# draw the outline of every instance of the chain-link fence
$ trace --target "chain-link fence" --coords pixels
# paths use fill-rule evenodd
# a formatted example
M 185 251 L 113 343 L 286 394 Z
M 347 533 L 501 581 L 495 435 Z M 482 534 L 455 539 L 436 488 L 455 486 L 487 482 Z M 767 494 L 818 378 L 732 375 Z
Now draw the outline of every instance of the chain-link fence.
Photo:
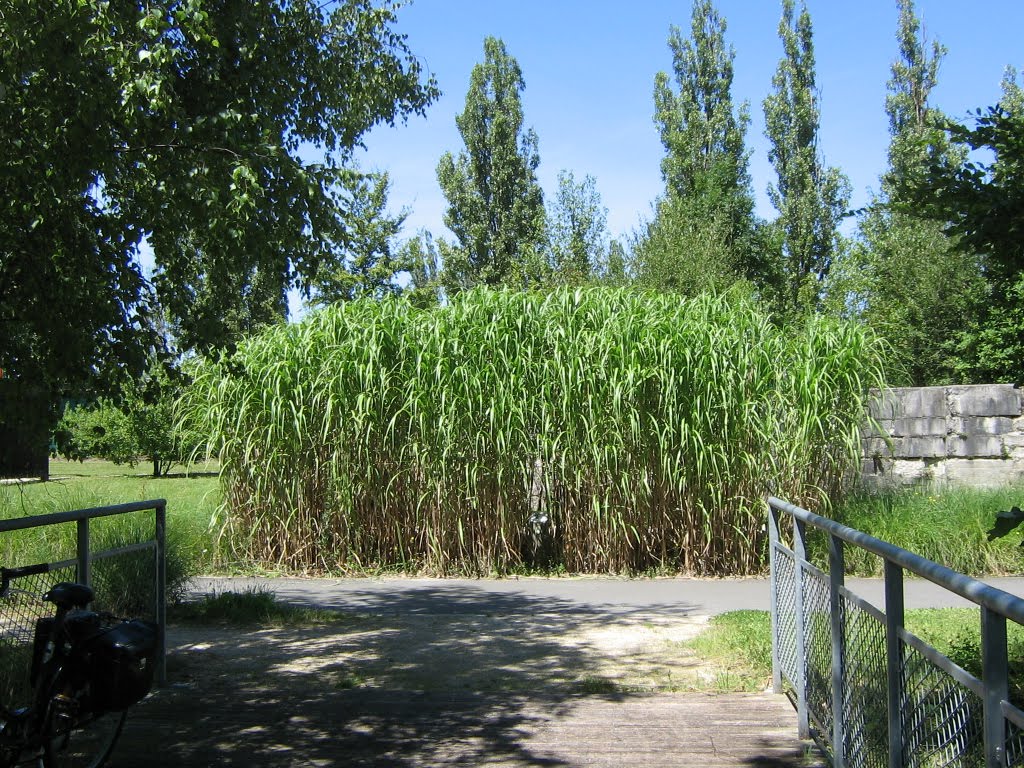
M 0 536 L 31 528 L 45 528 L 59 538 L 58 527 L 75 526 L 74 558 L 47 563 L 48 571 L 11 578 L 6 594 L 0 595 L 0 702 L 11 711 L 31 704 L 30 673 L 36 622 L 54 615 L 54 606 L 43 600 L 43 596 L 55 583 L 76 582 L 90 585 L 94 593 L 93 609 L 123 617 L 150 619 L 158 625 L 158 680 L 164 679 L 165 569 L 165 501 L 159 500 L 0 521 Z M 150 512 L 150 523 L 116 526 L 118 535 L 112 539 L 105 535 L 95 536 L 90 521 L 117 516 L 136 516 Z M 37 563 L 4 561 L 3 568 L 19 568 Z M 18 550 L 8 545 L 7 551 Z
M 777 692 L 789 691 L 797 706 L 801 735 L 813 737 L 833 766 L 848 768 L 918 767 L 923 768 L 1004 768 L 1024 765 L 1024 713 L 1011 701 L 1006 642 L 1006 620 L 1024 623 L 1024 601 L 930 561 L 777 499 L 770 499 L 770 522 L 774 680 Z M 904 628 L 903 571 L 922 576 L 979 605 L 981 620 L 981 679 L 966 671 Z M 883 611 L 845 587 L 842 566 L 844 545 L 858 546 L 883 558 L 886 564 L 885 603 Z M 824 531 L 829 538 L 831 558 L 828 572 L 808 562 L 806 551 L 807 526 Z

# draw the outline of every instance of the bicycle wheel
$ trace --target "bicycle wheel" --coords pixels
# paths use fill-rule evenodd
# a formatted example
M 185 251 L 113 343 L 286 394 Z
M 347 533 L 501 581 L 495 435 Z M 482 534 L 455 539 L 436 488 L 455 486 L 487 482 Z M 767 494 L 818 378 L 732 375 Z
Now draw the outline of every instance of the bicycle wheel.
M 70 730 L 61 728 L 56 724 L 60 717 L 47 717 L 42 764 L 43 768 L 101 768 L 112 753 L 123 727 L 127 711 L 106 713 L 77 726 Z

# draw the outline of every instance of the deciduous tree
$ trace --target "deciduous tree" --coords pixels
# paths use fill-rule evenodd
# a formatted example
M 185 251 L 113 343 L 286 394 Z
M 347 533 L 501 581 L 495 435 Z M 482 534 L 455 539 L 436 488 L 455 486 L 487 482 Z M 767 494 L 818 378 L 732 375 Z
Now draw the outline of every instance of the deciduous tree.
M 987 288 L 981 320 L 966 338 L 971 378 L 993 381 L 1024 382 L 1024 111 L 1020 88 L 1011 72 L 1004 81 L 1004 97 L 996 106 L 977 111 L 973 127 L 955 123 L 946 124 L 950 139 L 969 153 L 982 150 L 992 158 L 988 161 L 975 160 L 969 155 L 957 166 L 933 162 L 919 181 L 911 180 L 902 192 L 907 207 L 943 223 L 963 253 L 979 255 Z
M 946 48 L 924 37 L 911 0 L 900 0 L 897 36 L 899 55 L 892 64 L 886 106 L 890 127 L 889 165 L 881 180 L 881 190 L 859 219 L 859 239 L 832 280 L 830 302 L 842 304 L 887 339 L 893 352 L 892 380 L 914 385 L 950 384 L 963 378 L 962 335 L 983 294 L 984 284 L 975 255 L 958 251 L 939 222 L 925 219 L 903 204 L 900 190 L 919 181 L 933 163 L 948 167 L 964 158 L 952 148 L 941 126 L 945 118 L 929 101 Z
M 557 179 L 558 188 L 549 212 L 548 229 L 554 281 L 565 284 L 579 284 L 591 281 L 604 261 L 607 248 L 607 209 L 603 207 L 594 177 L 588 175 L 578 184 L 570 171 L 559 171 Z
M 399 292 L 400 288 L 394 279 L 402 268 L 397 252 L 397 239 L 407 214 L 404 210 L 396 215 L 388 212 L 389 175 L 385 173 L 357 179 L 352 187 L 346 208 L 349 231 L 346 245 L 329 259 L 322 262 L 311 280 L 312 304 L 320 306 L 338 301 L 345 301 L 364 296 L 378 297 Z
M 749 119 L 747 103 L 735 107 L 732 96 L 734 50 L 725 43 L 726 23 L 709 0 L 699 0 L 693 4 L 690 35 L 685 39 L 679 27 L 671 27 L 668 43 L 673 59 L 673 74 L 658 72 L 655 83 L 655 119 L 665 151 L 661 166 L 666 192 L 655 205 L 653 219 L 642 227 L 634 245 L 639 281 L 652 286 L 693 293 L 709 287 L 723 286 L 740 278 L 761 279 L 759 258 L 755 257 L 753 199 L 745 139 Z
M 839 170 L 825 165 L 818 143 L 820 109 L 816 78 L 811 18 L 803 1 L 799 15 L 795 14 L 794 0 L 783 0 L 783 14 L 778 28 L 784 52 L 773 79 L 773 92 L 764 101 L 767 137 L 770 143 L 769 158 L 777 174 L 777 183 L 769 187 L 769 197 L 779 213 L 778 223 L 783 237 L 783 269 L 786 279 L 786 305 L 799 311 L 808 311 L 818 307 L 822 281 L 827 277 L 838 247 L 838 225 L 845 214 L 850 192 L 849 182 Z
M 234 285 L 268 284 L 258 292 L 273 303 L 288 286 L 302 286 L 323 262 L 348 245 L 352 234 L 347 218 L 345 186 L 351 154 L 368 128 L 422 113 L 438 92 L 393 26 L 397 5 L 366 0 L 158 0 L 100 3 L 71 0 L 11 0 L 0 14 L 0 98 L 6 118 L 0 124 L 0 366 L 11 376 L 36 381 L 53 393 L 113 380 L 105 372 L 143 367 L 148 340 L 133 344 L 145 317 L 144 282 L 137 255 L 143 239 L 152 247 L 160 305 L 175 318 L 188 318 L 196 307 L 196 286 L 211 301 L 210 313 L 227 313 L 241 295 L 236 291 L 204 291 L 229 275 Z M 198 323 L 195 346 L 206 343 Z
M 537 136 L 532 129 L 525 129 L 521 94 L 526 85 L 520 68 L 501 40 L 490 36 L 484 42 L 484 60 L 473 69 L 463 112 L 455 119 L 465 147 L 456 157 L 447 152 L 440 160 L 437 171 L 439 183 L 449 204 L 443 222 L 455 234 L 456 242 L 443 250 L 446 289 L 451 293 L 479 284 L 495 286 L 530 279 L 545 242 L 545 215 L 542 191 L 535 176 L 539 161 Z

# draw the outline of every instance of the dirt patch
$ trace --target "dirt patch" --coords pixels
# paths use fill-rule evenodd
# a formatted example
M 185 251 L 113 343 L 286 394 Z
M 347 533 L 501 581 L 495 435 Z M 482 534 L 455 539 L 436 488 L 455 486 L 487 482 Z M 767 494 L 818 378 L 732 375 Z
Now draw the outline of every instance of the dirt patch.
M 168 633 L 170 682 L 183 687 L 223 683 L 260 689 L 262 682 L 280 688 L 314 684 L 339 688 L 369 688 L 431 692 L 525 692 L 540 689 L 563 692 L 706 690 L 709 676 L 683 643 L 703 630 L 706 616 L 672 618 L 645 616 L 587 618 L 537 614 L 528 616 L 497 617 L 480 615 L 434 616 L 357 616 L 307 627 L 246 630 L 210 627 L 172 626 Z

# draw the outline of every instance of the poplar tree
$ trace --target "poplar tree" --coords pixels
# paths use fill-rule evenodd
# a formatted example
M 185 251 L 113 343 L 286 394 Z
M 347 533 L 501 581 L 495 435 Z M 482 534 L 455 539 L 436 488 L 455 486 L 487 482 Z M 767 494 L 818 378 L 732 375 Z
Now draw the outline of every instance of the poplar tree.
M 532 129 L 525 130 L 521 94 L 526 85 L 520 68 L 499 38 L 487 37 L 484 43 L 485 60 L 473 69 L 463 112 L 455 120 L 466 148 L 456 157 L 447 152 L 438 163 L 437 176 L 449 206 L 442 221 L 455 234 L 456 242 L 452 247 L 442 242 L 445 288 L 451 293 L 477 284 L 500 285 L 521 280 L 541 253 L 545 237 L 545 214 L 542 190 L 535 177 L 539 161 L 537 136 Z
M 697 0 L 692 8 L 690 36 L 685 39 L 679 27 L 671 26 L 668 42 L 673 61 L 673 76 L 661 71 L 656 75 L 654 94 L 656 123 L 665 152 L 661 167 L 666 192 L 656 204 L 654 216 L 635 241 L 635 249 L 639 279 L 649 285 L 692 293 L 731 282 L 740 277 L 757 277 L 757 265 L 753 259 L 754 207 L 745 138 L 750 116 L 747 103 L 735 107 L 732 95 L 734 49 L 725 42 L 726 23 L 709 0 Z
M 911 0 L 898 0 L 899 12 L 897 34 L 899 53 L 892 65 L 885 107 L 890 126 L 889 165 L 881 180 L 881 190 L 859 221 L 859 238 L 833 285 L 836 298 L 855 308 L 857 316 L 888 340 L 894 356 L 889 375 L 893 381 L 919 386 L 951 383 L 961 378 L 961 347 L 965 322 L 983 293 L 984 286 L 975 256 L 957 251 L 940 222 L 923 219 L 906 205 L 904 190 L 917 185 L 933 163 L 948 167 L 960 159 L 941 128 L 946 117 L 930 104 L 930 95 L 938 82 L 939 65 L 947 50 L 937 42 L 925 39 Z
M 770 142 L 769 159 L 777 173 L 777 184 L 768 187 L 769 198 L 779 213 L 778 222 L 782 236 L 782 266 L 786 281 L 785 302 L 791 309 L 807 311 L 817 308 L 823 282 L 827 276 L 838 248 L 838 225 L 845 214 L 850 192 L 849 182 L 838 169 L 826 167 L 818 145 L 820 111 L 819 96 L 815 81 L 815 65 L 811 19 L 804 2 L 799 15 L 795 15 L 794 0 L 783 0 L 783 12 L 779 27 L 784 53 L 773 78 L 773 92 L 765 100 L 766 135 Z

